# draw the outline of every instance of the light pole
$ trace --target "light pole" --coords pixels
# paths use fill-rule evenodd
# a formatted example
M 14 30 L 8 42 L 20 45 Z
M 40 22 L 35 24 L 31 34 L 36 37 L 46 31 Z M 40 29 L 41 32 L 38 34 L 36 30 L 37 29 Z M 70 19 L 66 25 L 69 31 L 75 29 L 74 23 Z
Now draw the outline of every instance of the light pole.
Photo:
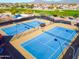
M 78 59 L 79 53 L 79 47 L 78 47 L 77 51 L 76 51 L 74 59 Z
M 64 44 L 69 46 L 67 47 L 70 48 L 68 47 L 72 48 L 73 52 L 73 58 L 71 59 L 74 59 L 75 54 L 75 50 L 73 46 L 69 45 L 66 43 Z

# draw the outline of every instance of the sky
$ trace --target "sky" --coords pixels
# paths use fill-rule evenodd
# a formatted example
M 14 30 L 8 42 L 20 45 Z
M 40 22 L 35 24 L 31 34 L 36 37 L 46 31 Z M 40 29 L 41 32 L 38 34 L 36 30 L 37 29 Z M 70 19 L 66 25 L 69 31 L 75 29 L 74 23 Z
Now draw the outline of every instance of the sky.
M 33 2 L 35 0 L 0 0 L 0 2 L 7 2 L 5 3 L 9 2 L 13 3 L 20 2 Z
M 27 2 L 25 3 L 32 2 L 38 2 L 36 1 L 41 2 L 62 2 L 66 3 L 64 2 L 73 3 L 78 3 L 79 1 L 79 0 L 0 0 L 1 3 L 5 3 L 12 2 L 10 3 L 22 2 Z
M 51 1 L 58 2 L 63 0 L 44 0 L 47 1 Z

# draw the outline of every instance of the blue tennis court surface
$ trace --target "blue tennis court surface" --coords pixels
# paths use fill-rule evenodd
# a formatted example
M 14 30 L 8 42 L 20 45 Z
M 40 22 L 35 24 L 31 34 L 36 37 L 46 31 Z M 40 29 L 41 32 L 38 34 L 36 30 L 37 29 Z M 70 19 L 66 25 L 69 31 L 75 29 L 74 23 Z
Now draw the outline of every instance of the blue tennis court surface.
M 29 29 L 34 28 L 38 26 L 42 23 L 44 22 L 35 21 L 31 21 L 33 22 L 29 22 L 18 24 L 17 24 L 14 26 L 9 27 L 1 29 L 3 30 L 3 31 L 9 35 L 14 35 L 22 32 Z
M 44 31 L 44 33 L 28 41 L 21 44 L 21 45 L 24 49 L 25 50 L 26 50 L 30 53 L 35 57 L 38 59 L 58 59 L 58 58 L 62 53 L 62 51 L 68 46 L 64 44 L 69 44 L 76 35 L 77 34 L 76 31 L 64 28 L 60 27 L 56 27 L 48 31 Z

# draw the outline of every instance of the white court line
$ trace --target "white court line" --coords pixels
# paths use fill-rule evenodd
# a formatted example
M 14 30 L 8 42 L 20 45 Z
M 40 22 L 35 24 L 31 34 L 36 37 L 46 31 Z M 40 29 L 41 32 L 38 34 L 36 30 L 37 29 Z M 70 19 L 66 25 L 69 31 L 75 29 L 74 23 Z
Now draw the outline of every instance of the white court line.
M 27 44 L 26 43 L 25 45 L 26 41 L 23 46 L 24 48 L 25 46 L 30 44 L 32 42 L 38 40 L 36 39 L 32 41 Z M 40 41 L 39 40 L 40 43 L 47 46 L 52 49 L 51 47 L 45 44 Z M 22 46 L 22 45 L 21 44 L 21 46 Z
M 53 49 L 53 48 L 41 42 L 40 43 L 42 44 L 49 47 L 52 51 Z
M 71 40 L 69 40 L 69 37 L 72 37 L 72 34 L 70 36 L 68 36 L 68 38 L 64 38 L 64 39 L 67 39 L 65 40 L 67 42 L 69 43 L 71 42 Z M 66 40 L 69 40 L 70 42 L 67 41 Z M 61 34 L 61 32 L 59 32 Z M 74 33 L 74 32 L 73 32 Z M 57 35 L 58 36 L 58 35 Z M 63 38 L 63 37 L 62 37 Z
M 75 33 L 73 34 L 75 34 L 73 38 L 72 39 L 78 34 L 74 32 L 71 34 Z M 72 37 L 73 35 L 70 36 Z
M 52 55 L 53 57 L 57 51 L 58 51 L 60 47 L 48 58 L 51 59 Z M 66 40 L 63 42 L 67 42 Z M 63 45 L 65 43 L 61 44 Z M 73 31 L 73 33 L 74 33 L 74 32 Z M 72 35 L 71 34 L 71 36 L 72 36 Z M 68 43 L 69 43 L 70 42 L 68 42 Z
M 30 42 L 27 41 L 22 43 L 24 45 L 22 46 L 28 45 L 32 42 L 38 40 L 36 41 L 40 40 L 36 38 L 43 36 L 41 35 L 45 33 L 43 33 L 39 35 L 38 36 L 33 38 L 30 40 L 29 39 Z M 25 43 L 28 42 L 28 44 Z
M 49 59 L 53 58 L 51 57 L 54 56 L 56 53 L 61 47 L 59 45 L 58 49 L 49 57 Z M 66 42 L 65 40 L 63 44 L 62 42 L 62 45 Z M 62 52 L 61 51 L 61 53 L 62 53 Z
M 49 41 L 44 44 L 46 44 L 52 41 L 52 39 L 50 40 Z M 53 38 L 53 40 L 54 40 L 54 39 Z
M 23 43 L 23 47 L 26 47 L 24 46 L 31 44 L 31 42 L 33 42 L 37 40 L 36 38 L 38 37 L 36 37 L 28 41 L 22 43 L 21 46 L 22 46 Z M 30 42 L 29 43 L 29 41 L 30 41 Z M 29 44 L 27 44 L 27 43 L 28 43 Z
M 45 44 L 40 41 L 39 40 L 40 43 L 47 46 L 52 50 L 55 49 Z M 60 49 L 60 45 L 56 51 L 55 51 L 51 57 Z M 34 42 L 32 41 L 29 43 L 25 45 L 29 45 L 31 42 Z M 38 39 L 33 40 L 35 41 L 36 40 Z M 64 44 L 63 42 L 62 45 Z M 65 40 L 64 42 L 66 42 Z
M 38 36 L 36 38 L 32 38 L 36 40 L 32 40 L 34 41 L 39 39 L 36 39 Z M 32 41 L 27 44 L 26 45 L 30 44 Z M 66 39 L 65 41 L 67 42 Z M 51 41 L 50 39 L 49 41 Z M 61 33 L 61 32 L 60 31 L 60 33 Z M 40 35 L 39 34 L 39 36 L 40 36 Z M 48 42 L 47 41 L 47 43 L 48 43 Z
M 38 59 L 26 49 L 20 45 L 19 45 L 24 51 L 28 53 L 35 59 Z
M 58 49 L 49 57 L 51 58 L 60 48 L 59 46 Z M 49 46 L 45 44 L 44 44 L 40 41 L 38 41 L 44 45 L 48 46 L 49 48 L 54 49 Z M 37 40 L 39 39 L 36 39 L 33 41 Z M 63 41 L 66 42 L 68 41 Z M 63 42 L 62 44 L 64 44 Z M 74 33 L 74 32 L 73 31 L 73 33 Z M 72 35 L 71 34 L 71 36 L 72 36 Z M 51 41 L 51 40 L 50 39 L 50 41 Z M 31 40 L 31 42 L 32 42 L 32 41 Z M 30 43 L 29 42 L 29 44 L 30 44 Z
M 57 47 L 59 48 L 48 58 L 51 59 L 51 57 L 55 55 L 55 54 L 59 49 L 61 47 Z M 62 46 L 64 44 L 63 42 Z M 64 42 L 66 42 L 65 40 Z

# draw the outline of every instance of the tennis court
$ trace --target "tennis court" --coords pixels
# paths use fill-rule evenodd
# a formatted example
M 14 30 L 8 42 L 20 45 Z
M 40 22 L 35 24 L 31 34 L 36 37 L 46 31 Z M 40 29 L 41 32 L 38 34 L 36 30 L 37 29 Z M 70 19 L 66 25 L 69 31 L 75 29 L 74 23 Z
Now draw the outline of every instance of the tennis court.
M 72 30 L 60 27 L 56 27 L 52 29 L 47 31 L 42 31 L 44 32 L 40 35 L 28 41 L 21 44 L 21 46 L 24 50 L 29 52 L 31 54 L 38 59 L 58 59 L 60 55 L 61 55 L 63 51 L 63 50 L 68 46 L 64 44 L 69 44 L 76 35 L 77 34 L 75 30 Z
M 22 24 L 17 24 L 14 26 L 9 27 L 5 28 L 2 28 L 2 29 L 6 34 L 10 36 L 10 35 L 14 35 L 22 32 L 28 30 L 32 28 L 38 27 L 41 23 L 42 23 L 44 22 L 36 21 L 30 21 L 32 22 L 20 23 Z

